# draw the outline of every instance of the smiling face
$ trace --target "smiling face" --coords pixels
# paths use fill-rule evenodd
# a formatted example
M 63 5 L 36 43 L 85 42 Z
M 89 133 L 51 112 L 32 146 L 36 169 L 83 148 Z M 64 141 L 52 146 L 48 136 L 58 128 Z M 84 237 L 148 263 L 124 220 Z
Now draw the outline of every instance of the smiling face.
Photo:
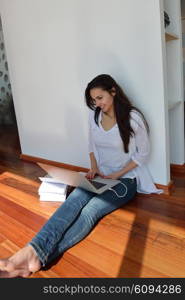
M 94 100 L 95 104 L 96 107 L 100 107 L 100 108 L 103 112 L 108 114 L 109 113 L 113 113 L 114 111 L 113 103 L 115 94 L 115 92 L 113 91 L 110 93 L 107 91 L 100 88 L 94 88 L 90 90 L 90 95 L 93 100 Z

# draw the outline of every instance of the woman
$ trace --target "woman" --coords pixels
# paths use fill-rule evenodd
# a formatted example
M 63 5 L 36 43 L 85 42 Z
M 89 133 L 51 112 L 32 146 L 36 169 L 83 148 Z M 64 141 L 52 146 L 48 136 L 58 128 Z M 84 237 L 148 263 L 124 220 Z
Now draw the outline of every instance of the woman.
M 135 107 L 130 102 L 120 87 L 111 76 L 104 74 L 96 77 L 88 84 L 85 93 L 86 104 L 90 108 L 89 121 L 89 151 L 91 167 L 86 176 L 89 180 L 98 175 L 104 178 L 118 179 L 120 183 L 99 195 L 85 190 L 81 188 L 75 188 L 64 203 L 58 209 L 29 244 L 8 259 L 0 260 L 0 277 L 6 277 L 27 276 L 45 266 L 51 262 L 62 253 L 83 239 L 92 229 L 98 221 L 104 216 L 132 200 L 137 192 L 148 193 L 159 193 L 163 191 L 157 190 L 153 183 L 145 164 L 149 154 L 148 127 L 147 123 L 142 113 Z

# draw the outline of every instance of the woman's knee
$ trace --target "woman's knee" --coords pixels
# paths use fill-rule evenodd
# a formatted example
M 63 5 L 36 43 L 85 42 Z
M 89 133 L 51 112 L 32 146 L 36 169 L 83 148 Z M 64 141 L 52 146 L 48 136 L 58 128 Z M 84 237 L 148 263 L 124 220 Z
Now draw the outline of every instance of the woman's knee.
M 93 205 L 89 203 L 82 209 L 81 214 L 81 215 L 86 221 L 87 219 L 88 223 L 92 225 L 95 224 L 100 217 L 100 212 L 97 207 L 96 207 Z

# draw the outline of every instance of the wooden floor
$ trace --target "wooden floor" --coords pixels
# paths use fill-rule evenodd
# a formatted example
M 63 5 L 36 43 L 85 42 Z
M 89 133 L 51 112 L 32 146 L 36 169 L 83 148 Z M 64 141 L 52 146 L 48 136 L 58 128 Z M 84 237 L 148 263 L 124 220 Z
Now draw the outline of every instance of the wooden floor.
M 52 266 L 47 270 L 43 270 L 32 275 L 32 277 L 48 277 L 52 278 L 65 277 L 178 277 L 185 277 L 185 175 L 176 175 L 172 176 L 175 183 L 175 188 L 171 196 L 157 195 L 139 195 L 130 203 L 103 218 L 85 240 L 70 249 Z M 46 174 L 38 167 L 32 163 L 27 163 L 19 160 L 20 148 L 16 131 L 11 128 L 0 128 L 0 258 L 9 256 L 22 247 L 30 240 L 46 221 L 59 205 L 58 203 L 45 203 L 39 201 L 37 192 L 39 184 L 38 176 Z

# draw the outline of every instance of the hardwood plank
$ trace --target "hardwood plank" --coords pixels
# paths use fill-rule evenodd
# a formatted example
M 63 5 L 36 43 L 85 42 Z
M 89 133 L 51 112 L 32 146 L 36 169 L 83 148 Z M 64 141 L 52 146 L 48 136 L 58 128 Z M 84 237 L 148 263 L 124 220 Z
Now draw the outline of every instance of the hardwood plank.
M 0 183 L 0 185 L 1 195 L 6 198 L 7 198 L 13 202 L 20 205 L 29 210 L 37 214 L 46 218 L 49 218 L 59 206 L 62 203 L 54 202 L 43 202 L 39 201 L 38 196 L 36 197 L 30 195 L 17 189 L 10 187 L 4 185 Z
M 168 276 L 173 277 L 184 277 L 184 266 L 181 261 L 184 261 L 185 255 L 185 251 L 180 250 L 175 248 L 174 246 L 172 247 L 162 247 L 161 245 L 154 243 L 152 246 L 148 247 L 146 246 L 144 249 L 144 254 L 142 258 L 142 266 L 143 265 L 151 268 L 155 271 L 153 275 L 155 278 L 156 271 L 160 272 Z M 127 249 L 127 257 L 131 258 L 138 262 L 141 262 L 140 259 L 140 255 L 138 249 L 143 246 L 143 241 L 138 239 L 131 239 L 129 242 L 129 246 Z M 123 269 L 125 265 L 124 260 L 122 264 Z M 141 278 L 141 274 L 137 274 L 140 276 Z
M 181 257 L 185 255 L 185 240 L 184 236 L 185 230 L 181 228 L 183 230 L 183 234 L 179 236 L 174 233 L 169 232 L 161 231 L 161 225 L 156 225 L 156 219 L 153 227 L 149 221 L 148 228 L 149 228 L 148 232 L 139 229 L 135 231 L 135 226 L 138 221 L 138 216 L 130 232 L 129 241 L 125 231 L 126 230 L 119 230 L 119 235 L 117 232 L 117 237 L 115 237 L 115 231 L 113 234 L 114 225 L 103 227 L 105 219 L 99 225 L 95 230 L 94 234 L 89 235 L 91 239 L 93 239 L 103 247 L 105 245 L 110 249 L 117 251 L 121 254 L 122 250 L 124 254 L 124 258 L 123 265 L 124 271 L 127 264 L 127 260 L 128 258 L 137 262 L 148 268 L 153 268 L 153 272 L 152 276 L 159 276 L 160 272 L 164 274 L 163 277 L 168 275 L 165 274 L 170 274 L 171 277 L 183 277 L 184 265 L 179 268 L 175 268 L 175 266 L 181 264 Z M 132 269 L 133 274 L 132 275 L 133 277 L 137 276 L 141 277 L 142 272 L 146 278 L 148 273 L 143 272 L 143 266 L 139 271 L 139 275 Z M 163 271 L 162 267 L 163 263 L 166 259 L 170 261 L 168 264 L 169 268 L 168 273 L 165 273 L 165 268 Z M 149 231 L 152 226 L 152 231 L 157 229 L 156 233 L 151 235 Z M 142 222 L 144 219 L 146 223 L 146 216 L 139 219 Z M 149 256 L 148 260 L 145 264 L 145 255 Z M 171 253 L 175 253 L 174 256 L 171 263 Z M 167 230 L 169 229 L 166 223 L 165 225 Z M 111 235 L 111 239 L 109 241 L 108 236 Z M 153 259 L 155 262 L 152 266 L 152 261 Z M 121 227 L 125 226 L 124 221 Z M 112 215 L 108 215 L 111 217 L 115 220 Z M 103 237 L 108 237 L 104 240 Z M 169 272 L 173 269 L 172 273 Z M 156 259 L 153 258 L 156 256 Z M 129 235 L 129 229 L 128 232 Z
M 28 209 L 26 209 L 23 207 L 14 203 L 7 199 L 1 196 L 0 195 L 1 208 L 1 212 L 5 213 L 19 222 L 21 219 L 21 224 L 23 224 L 31 229 L 36 232 L 37 231 L 39 227 L 43 226 L 46 222 L 47 220 L 43 217 L 34 213 Z
M 39 184 L 33 184 L 33 182 L 31 181 L 26 183 L 18 177 L 19 178 L 14 178 L 16 177 L 12 174 L 8 173 L 3 173 L 0 177 L 0 183 L 6 186 L 12 187 L 20 191 L 22 191 L 29 195 L 36 197 L 38 196 L 38 192 Z M 6 174 L 6 178 L 5 176 Z
M 82 255 L 77 257 L 73 253 L 71 248 L 66 252 L 59 262 L 55 265 L 54 270 L 62 277 L 67 277 L 92 278 L 101 277 L 103 278 L 112 276 L 108 275 L 103 271 L 98 268 L 98 265 L 94 264 L 94 262 L 89 262 L 84 260 Z
M 19 250 L 20 250 L 20 246 L 19 248 L 16 244 L 9 240 L 6 240 L 2 242 L 1 245 L 4 249 L 8 250 L 11 254 L 13 254 Z
M 117 277 L 117 274 L 122 260 L 121 256 L 110 250 L 95 243 L 91 241 L 86 239 L 86 241 L 85 242 L 81 242 L 74 247 L 72 247 L 69 251 L 70 255 L 71 254 L 80 260 L 83 260 L 86 264 L 90 264 L 91 265 L 96 266 L 97 270 L 106 274 L 106 277 Z M 114 262 L 114 264 L 110 263 L 110 261 Z M 82 256 L 82 252 L 83 254 L 83 259 Z
M 152 238 L 145 232 L 140 231 L 136 230 L 131 231 L 127 230 L 120 230 L 118 231 L 113 228 L 115 227 L 106 226 L 102 223 L 96 227 L 88 237 L 88 241 L 89 240 L 95 243 L 96 243 L 102 247 L 104 247 L 117 254 L 123 256 L 127 248 L 127 245 L 129 241 L 130 235 L 132 235 L 132 239 L 133 238 L 137 239 L 139 237 L 145 242 L 145 248 L 147 244 L 149 248 L 157 239 L 159 233 L 157 231 L 155 234 Z M 111 240 L 110 238 L 111 235 Z
M 9 257 L 13 254 L 10 250 L 5 248 L 5 247 L 0 244 L 0 254 L 2 259 L 5 258 Z
M 185 234 L 185 226 L 184 222 L 171 219 L 169 218 L 158 216 L 158 218 L 154 217 L 153 214 L 143 210 L 131 208 L 130 206 L 127 206 L 127 210 L 123 209 L 119 209 L 103 218 L 101 221 L 102 224 L 106 224 L 111 227 L 115 228 L 115 230 L 119 232 L 123 230 L 137 232 L 143 234 L 147 233 L 151 239 L 155 239 L 156 235 L 156 228 L 163 232 L 168 232 L 174 234 L 180 238 L 183 238 Z
M 147 236 L 148 239 L 154 241 L 157 235 L 156 227 L 152 228 L 150 227 L 146 217 L 144 220 L 137 215 L 137 223 L 136 221 L 136 217 L 134 216 L 130 217 L 129 211 L 123 210 L 121 209 L 103 218 L 99 223 L 98 227 L 95 228 L 95 231 L 97 231 L 102 227 L 106 228 L 112 232 L 112 234 L 119 234 L 124 232 L 124 233 L 128 235 L 132 232 L 132 234 L 139 234 L 143 236 Z M 119 235 L 118 238 L 119 240 Z
M 58 260 L 56 264 L 51 267 L 51 271 L 52 270 L 57 273 L 59 277 L 68 278 L 84 278 L 93 277 L 95 267 L 91 267 L 91 265 L 89 269 L 89 265 L 84 263 L 83 260 L 79 259 L 78 260 L 72 255 L 71 255 L 69 250 L 67 251 L 66 251 L 64 255 Z M 98 271 L 100 274 L 100 271 L 99 270 L 95 270 Z M 102 272 L 102 277 L 104 277 L 103 274 Z
M 35 187 L 36 188 L 40 187 L 39 186 L 40 180 L 37 182 L 34 180 L 27 178 L 23 176 L 18 175 L 8 171 L 5 172 L 0 175 L 0 180 L 5 182 L 3 183 L 11 186 L 13 184 L 17 189 L 19 183 L 20 185 L 19 187 L 21 191 L 21 186 L 25 185 L 23 184 L 27 184 L 30 186 L 26 189 L 29 193 L 29 190 Z M 12 179 L 14 179 L 16 181 L 15 186 Z M 33 166 L 36 167 L 36 166 L 37 165 Z M 39 174 L 38 177 L 40 176 Z M 35 189 L 34 192 L 36 191 Z M 24 189 L 23 190 L 24 192 Z
M 40 271 L 35 273 L 30 276 L 30 278 L 57 278 L 59 277 L 57 273 L 56 273 L 51 270 L 47 270 L 49 271 Z
M 30 241 L 35 234 L 35 232 L 28 227 L 21 223 L 21 219 L 19 222 L 13 218 L 4 213 L 0 211 L 0 231 L 6 238 L 10 240 L 14 243 L 19 247 L 21 247 L 25 246 L 26 243 Z M 6 223 L 6 227 L 5 225 Z
M 155 270 L 142 264 L 143 263 L 139 263 L 134 260 L 127 257 L 126 259 L 125 257 L 124 263 L 120 269 L 117 277 L 122 278 L 138 278 L 136 277 L 145 278 L 168 278 L 171 277 L 167 275 L 162 273 L 158 270 L 155 269 Z M 139 273 L 138 271 L 139 269 Z
M 0 235 L 0 243 L 2 242 L 7 238 L 1 234 Z
M 164 216 L 159 214 L 158 216 L 157 216 L 151 212 L 140 210 L 142 209 L 137 209 L 137 220 L 142 223 L 146 223 L 150 222 L 150 228 L 153 229 L 157 226 L 159 227 L 161 231 L 172 233 L 174 232 L 177 236 L 181 237 L 184 236 L 185 230 L 185 223 L 183 220 L 167 217 Z M 132 208 L 132 210 L 135 210 L 135 208 Z

